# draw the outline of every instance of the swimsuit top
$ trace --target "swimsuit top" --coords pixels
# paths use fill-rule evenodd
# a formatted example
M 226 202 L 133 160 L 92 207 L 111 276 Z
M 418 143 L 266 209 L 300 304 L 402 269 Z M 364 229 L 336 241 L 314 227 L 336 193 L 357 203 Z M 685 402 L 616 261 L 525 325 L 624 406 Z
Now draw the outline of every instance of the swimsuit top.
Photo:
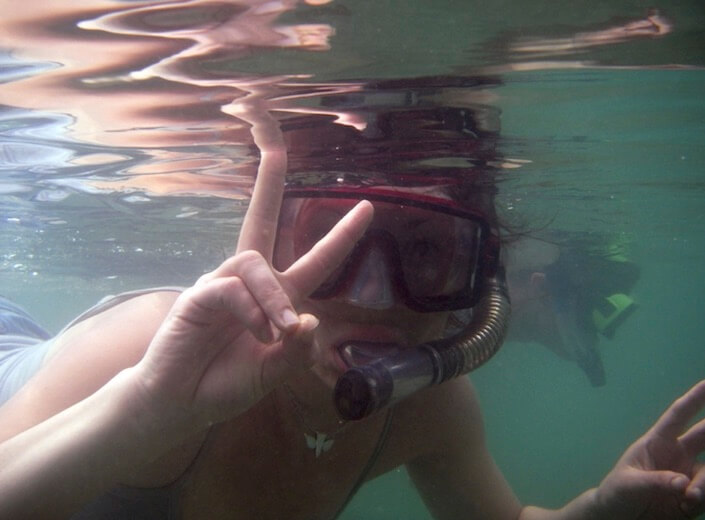
M 159 488 L 139 488 L 123 486 L 118 486 L 84 506 L 82 510 L 72 516 L 70 520 L 95 520 L 99 519 L 122 520 L 177 520 L 180 516 L 178 510 L 179 485 L 188 474 L 190 467 L 175 482 Z M 335 520 L 343 511 L 366 480 L 384 447 L 386 443 L 392 419 L 392 408 L 387 411 L 385 423 L 376 445 L 366 465 L 345 499 L 331 520 Z

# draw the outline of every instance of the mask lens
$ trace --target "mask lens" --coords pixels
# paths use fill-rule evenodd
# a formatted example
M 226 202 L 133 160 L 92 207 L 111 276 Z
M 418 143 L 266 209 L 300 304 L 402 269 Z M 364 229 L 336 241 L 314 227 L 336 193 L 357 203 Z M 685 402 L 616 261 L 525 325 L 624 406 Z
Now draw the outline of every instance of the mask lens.
M 474 300 L 476 272 L 487 225 L 479 217 L 440 205 L 410 200 L 378 200 L 366 193 L 357 198 L 314 196 L 301 197 L 289 195 L 285 196 L 280 217 L 279 237 L 275 253 L 275 267 L 281 270 L 288 268 L 294 261 L 308 252 L 362 198 L 370 200 L 375 207 L 375 215 L 368 231 L 351 254 L 311 296 L 320 299 L 336 296 L 346 288 L 371 250 L 383 251 L 383 261 L 388 262 L 396 295 L 411 308 L 422 311 L 436 311 L 471 307 Z
M 477 265 L 481 235 L 481 228 L 474 221 L 454 216 L 436 213 L 428 216 L 415 231 L 400 241 L 400 252 L 401 266 L 408 291 L 416 299 L 446 298 L 451 295 L 461 298 L 463 291 L 472 291 L 475 269 Z

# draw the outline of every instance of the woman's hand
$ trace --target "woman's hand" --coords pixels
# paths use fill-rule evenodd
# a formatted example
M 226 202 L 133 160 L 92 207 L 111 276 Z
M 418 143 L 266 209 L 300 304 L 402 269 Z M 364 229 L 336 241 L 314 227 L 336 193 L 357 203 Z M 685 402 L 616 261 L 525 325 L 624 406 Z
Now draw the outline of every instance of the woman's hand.
M 660 520 L 693 518 L 705 511 L 705 466 L 696 459 L 705 451 L 705 418 L 688 429 L 688 425 L 705 405 L 705 381 L 702 381 L 673 403 L 647 433 L 630 446 L 613 469 L 602 482 L 597 491 L 598 509 L 603 512 L 600 518 L 619 519 Z
M 243 223 L 236 254 L 183 293 L 178 299 L 134 371 L 147 407 L 162 415 L 170 409 L 183 417 L 191 417 L 202 425 L 224 420 L 246 410 L 273 388 L 298 371 L 310 368 L 316 356 L 313 331 L 318 323 L 314 316 L 298 314 L 295 309 L 298 302 L 316 289 L 344 259 L 364 232 L 372 217 L 373 206 L 365 201 L 357 205 L 313 248 L 284 272 L 277 272 L 271 265 L 286 171 L 286 152 L 276 123 L 254 110 L 246 116 L 261 118 L 253 122 L 253 134 L 261 150 L 260 164 L 252 199 Z

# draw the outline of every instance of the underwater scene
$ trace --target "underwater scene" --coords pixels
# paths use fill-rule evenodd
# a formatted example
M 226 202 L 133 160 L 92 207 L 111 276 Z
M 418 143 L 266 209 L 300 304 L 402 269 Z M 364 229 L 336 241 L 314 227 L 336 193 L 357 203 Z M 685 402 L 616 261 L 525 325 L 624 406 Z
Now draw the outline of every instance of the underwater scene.
M 148 287 L 190 285 L 233 253 L 254 184 L 260 152 L 252 136 L 251 111 L 269 112 L 282 128 L 289 155 L 288 181 L 295 186 L 392 183 L 411 187 L 474 175 L 479 195 L 494 200 L 513 309 L 506 341 L 496 356 L 469 374 L 482 406 L 489 449 L 520 501 L 555 509 L 601 481 L 628 445 L 646 431 L 672 401 L 705 376 L 705 267 L 705 6 L 698 0 L 647 1 L 639 0 L 588 1 L 362 0 L 71 0 L 0 0 L 0 295 L 18 303 L 53 334 L 106 295 Z M 338 518 L 426 520 L 432 518 L 403 466 L 367 482 Z

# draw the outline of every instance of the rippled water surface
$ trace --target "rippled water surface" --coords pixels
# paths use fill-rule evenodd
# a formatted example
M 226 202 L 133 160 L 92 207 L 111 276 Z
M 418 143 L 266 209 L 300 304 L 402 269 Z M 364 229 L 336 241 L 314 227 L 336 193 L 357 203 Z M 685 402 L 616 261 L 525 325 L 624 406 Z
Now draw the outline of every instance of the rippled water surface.
M 542 348 L 513 342 L 475 376 L 487 411 L 488 432 L 497 458 L 522 498 L 553 506 L 598 481 L 625 445 L 680 391 L 705 374 L 702 313 L 705 247 L 705 9 L 700 1 L 645 2 L 620 0 L 611 2 L 339 1 L 103 1 L 0 0 L 0 291 L 21 301 L 54 329 L 105 293 L 148 285 L 188 283 L 226 257 L 232 249 L 251 188 L 258 155 L 247 123 L 237 116 L 261 103 L 285 122 L 297 117 L 336 119 L 343 126 L 353 104 L 392 102 L 359 94 L 375 83 L 398 95 L 413 78 L 433 78 L 447 104 L 465 107 L 496 134 L 497 150 L 491 161 L 478 150 L 462 160 L 486 164 L 497 170 L 500 214 L 538 236 L 561 236 L 574 243 L 616 240 L 626 245 L 643 272 L 635 292 L 640 310 L 602 351 L 609 384 L 591 389 L 577 369 Z M 348 518 L 427 518 L 401 472 L 367 488 L 346 513 Z

